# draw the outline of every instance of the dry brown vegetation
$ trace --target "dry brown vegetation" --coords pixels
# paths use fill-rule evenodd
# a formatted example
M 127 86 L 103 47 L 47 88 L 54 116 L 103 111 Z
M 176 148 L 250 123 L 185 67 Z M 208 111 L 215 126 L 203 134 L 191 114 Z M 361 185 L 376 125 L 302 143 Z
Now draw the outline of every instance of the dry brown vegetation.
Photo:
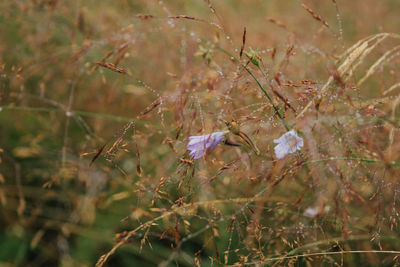
M 128 266 L 174 266 L 264 265 L 271 266 L 397 266 L 400 252 L 399 219 L 400 135 L 399 110 L 400 2 L 396 0 L 316 1 L 207 0 L 73 1 L 5 1 L 0 2 L 0 263 L 12 266 Z M 229 144 L 221 144 L 202 158 L 194 160 L 187 152 L 188 137 L 229 130 Z M 293 128 L 305 140 L 302 150 L 278 160 L 274 153 L 274 140 Z M 232 129 L 232 123 L 240 127 L 240 134 Z

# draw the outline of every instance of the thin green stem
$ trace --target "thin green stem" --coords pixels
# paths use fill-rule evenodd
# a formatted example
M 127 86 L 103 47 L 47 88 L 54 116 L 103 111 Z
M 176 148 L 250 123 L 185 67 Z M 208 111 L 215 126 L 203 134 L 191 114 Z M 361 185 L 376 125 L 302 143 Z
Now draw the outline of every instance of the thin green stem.
M 336 251 L 328 252 L 330 251 L 311 253 L 294 255 L 292 256 L 285 256 L 272 258 L 268 258 L 264 260 L 253 262 L 245 263 L 245 265 L 249 265 L 266 264 L 266 263 L 281 260 L 289 259 L 306 257 L 319 256 L 333 255 L 354 254 L 364 254 L 368 253 L 383 254 L 400 254 L 400 251 L 394 251 L 374 250 L 365 251 L 361 250 L 353 250 L 349 251 Z
M 218 49 L 227 55 L 236 62 L 240 64 L 250 75 L 256 82 L 261 91 L 262 91 L 267 98 L 269 100 L 273 107 L 275 112 L 281 121 L 287 131 L 291 130 L 290 129 L 287 123 L 283 117 L 280 113 L 278 108 L 277 107 L 273 102 L 272 98 L 270 96 L 255 76 L 247 66 L 241 63 L 239 59 L 238 59 L 230 53 L 224 49 L 220 47 L 217 47 Z
M 365 158 L 349 157 L 331 157 L 329 158 L 314 160 L 307 161 L 303 163 L 302 164 L 302 165 L 316 163 L 330 161 L 342 160 L 357 161 L 372 163 L 385 163 L 381 160 L 378 160 Z M 400 166 L 400 163 L 393 161 L 387 163 L 392 166 Z
M 92 112 L 82 111 L 78 110 L 74 110 L 70 113 L 75 114 L 84 117 L 98 118 L 108 120 L 120 122 L 129 122 L 133 120 L 132 118 L 122 117 L 109 114 L 96 113 Z M 64 112 L 62 109 L 52 108 L 32 107 L 16 106 L 2 106 L 0 109 L 5 110 L 18 110 L 25 111 L 46 112 L 57 112 L 61 113 Z

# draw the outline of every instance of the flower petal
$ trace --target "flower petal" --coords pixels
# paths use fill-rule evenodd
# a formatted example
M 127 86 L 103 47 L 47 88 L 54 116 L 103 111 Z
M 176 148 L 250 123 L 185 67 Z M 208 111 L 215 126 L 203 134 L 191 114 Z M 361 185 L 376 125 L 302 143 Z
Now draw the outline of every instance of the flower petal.
M 189 141 L 187 145 L 187 150 L 191 151 L 189 155 L 193 156 L 194 160 L 200 158 L 206 153 L 212 150 L 221 142 L 224 137 L 225 133 L 223 132 L 215 132 L 213 133 L 200 136 L 191 136 L 189 137 Z
M 275 142 L 277 144 L 274 149 L 277 158 L 280 159 L 291 153 L 293 153 L 297 151 L 297 150 L 301 150 L 301 147 L 303 147 L 304 143 L 303 139 L 297 135 L 297 132 L 293 130 L 287 132 L 279 138 L 274 140 L 274 144 Z

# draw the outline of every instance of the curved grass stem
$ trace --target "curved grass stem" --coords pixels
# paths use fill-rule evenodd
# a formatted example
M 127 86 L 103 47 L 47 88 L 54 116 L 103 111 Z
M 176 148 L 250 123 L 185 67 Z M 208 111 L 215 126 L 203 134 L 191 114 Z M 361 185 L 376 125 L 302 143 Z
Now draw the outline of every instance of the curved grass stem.
M 270 96 L 258 80 L 249 68 L 245 65 L 241 63 L 239 59 L 238 59 L 230 53 L 224 49 L 218 46 L 217 48 L 221 51 L 227 55 L 234 61 L 240 64 L 241 68 L 242 66 L 256 82 L 261 91 L 262 91 L 269 101 L 273 107 L 276 114 L 278 116 L 286 130 L 288 131 L 291 129 L 290 128 L 284 118 L 279 111 L 278 107 L 274 104 L 272 99 Z

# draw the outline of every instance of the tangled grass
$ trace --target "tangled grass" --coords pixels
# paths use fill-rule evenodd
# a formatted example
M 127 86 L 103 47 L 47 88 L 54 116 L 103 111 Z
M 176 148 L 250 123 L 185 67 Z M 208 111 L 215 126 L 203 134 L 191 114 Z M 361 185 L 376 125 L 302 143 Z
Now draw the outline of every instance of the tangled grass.
M 0 200 L 1 208 L 0 263 L 9 266 L 88 266 L 176 265 L 189 266 L 243 266 L 247 265 L 286 266 L 397 266 L 400 250 L 398 193 L 400 189 L 399 94 L 400 5 L 397 0 L 373 1 L 258 1 L 75 1 L 3 1 L 0 5 L 0 160 Z M 226 132 L 225 140 L 198 160 L 193 159 L 186 148 L 189 137 L 208 134 L 213 132 Z M 305 141 L 301 150 L 278 159 L 274 152 L 274 140 L 293 129 Z

